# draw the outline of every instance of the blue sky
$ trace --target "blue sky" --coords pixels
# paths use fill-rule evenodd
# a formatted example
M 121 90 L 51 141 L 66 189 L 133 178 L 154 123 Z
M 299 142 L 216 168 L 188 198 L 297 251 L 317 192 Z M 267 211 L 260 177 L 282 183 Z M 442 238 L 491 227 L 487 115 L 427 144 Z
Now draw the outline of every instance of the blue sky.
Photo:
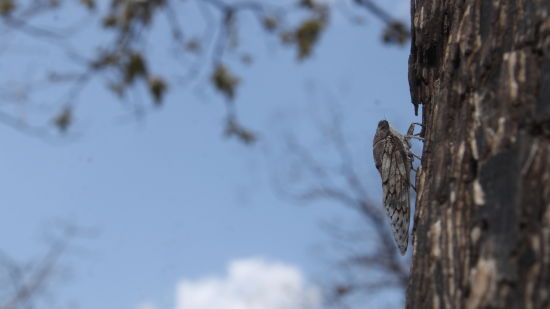
M 330 237 L 319 223 L 338 219 L 349 224 L 363 222 L 342 206 L 327 202 L 304 205 L 283 197 L 274 190 L 273 177 L 285 166 L 284 137 L 289 134 L 296 136 L 314 153 L 324 151 L 323 133 L 319 124 L 327 121 L 331 106 L 337 105 L 343 117 L 344 130 L 373 201 L 380 199 L 379 181 L 371 156 L 372 137 L 378 120 L 386 118 L 402 132 L 415 119 L 410 101 L 407 79 L 408 48 L 388 47 L 379 42 L 381 26 L 377 20 L 356 8 L 357 14 L 367 17 L 364 26 L 352 25 L 339 10 L 335 10 L 329 26 L 310 59 L 302 63 L 295 62 L 294 51 L 259 37 L 252 18 L 245 20 L 244 46 L 255 54 L 252 66 L 243 66 L 227 57 L 242 79 L 236 99 L 240 122 L 259 134 L 259 142 L 249 147 L 223 136 L 225 111 L 222 98 L 211 89 L 204 73 L 192 86 L 182 87 L 172 83 L 165 105 L 139 121 L 131 118 L 100 81 L 92 83 L 79 97 L 74 130 L 79 135 L 75 140 L 54 144 L 22 134 L 6 126 L 0 128 L 2 151 L 0 186 L 3 190 L 2 215 L 0 219 L 0 250 L 23 262 L 46 251 L 48 235 L 60 221 L 89 228 L 94 233 L 75 240 L 73 247 L 64 257 L 60 274 L 51 286 L 51 297 L 44 297 L 43 307 L 168 309 L 203 308 L 177 300 L 179 293 L 209 289 L 212 293 L 220 292 L 243 309 L 232 284 L 249 268 L 253 274 L 264 271 L 280 279 L 280 283 L 294 286 L 299 299 L 311 297 L 310 306 L 316 303 L 316 280 L 322 280 L 332 266 L 326 257 L 338 256 L 330 245 Z M 8 33 L 13 43 L 4 48 L 0 66 L 3 80 L 16 85 L 41 74 L 40 66 L 67 65 L 62 56 L 46 44 L 35 51 L 21 34 Z M 154 32 L 155 40 L 149 43 L 153 54 L 159 53 L 158 70 L 172 66 L 160 57 L 165 36 Z M 32 120 L 34 108 L 4 104 L 5 109 Z M 62 97 L 55 89 L 39 89 L 38 104 Z M 395 0 L 384 3 L 400 17 L 408 16 L 404 1 Z M 371 302 L 367 306 L 400 304 L 391 294 Z M 93 28 L 75 42 L 83 44 L 100 35 Z M 299 308 L 272 305 L 279 309 Z

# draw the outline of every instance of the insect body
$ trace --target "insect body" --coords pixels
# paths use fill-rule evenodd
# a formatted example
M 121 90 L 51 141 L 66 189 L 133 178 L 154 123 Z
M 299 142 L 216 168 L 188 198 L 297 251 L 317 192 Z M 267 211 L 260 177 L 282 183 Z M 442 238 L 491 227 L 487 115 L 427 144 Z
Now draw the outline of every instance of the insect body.
M 410 202 L 409 187 L 411 186 L 410 179 L 410 172 L 412 168 L 413 155 L 410 151 L 411 145 L 409 139 L 413 137 L 418 138 L 412 135 L 415 123 L 412 124 L 405 136 L 396 131 L 385 119 L 378 123 L 378 127 L 374 137 L 373 146 L 373 153 L 376 166 L 382 178 L 383 194 L 383 203 L 391 225 L 395 241 L 402 255 L 406 252 L 408 244 L 408 234 L 410 218 Z

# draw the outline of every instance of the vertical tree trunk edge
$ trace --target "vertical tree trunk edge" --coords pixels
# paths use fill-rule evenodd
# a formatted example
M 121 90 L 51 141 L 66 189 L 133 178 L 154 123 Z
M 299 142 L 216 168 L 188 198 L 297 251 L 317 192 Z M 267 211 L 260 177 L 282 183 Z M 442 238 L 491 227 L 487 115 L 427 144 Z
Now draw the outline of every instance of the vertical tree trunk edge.
M 452 1 L 413 0 L 411 5 L 412 41 L 409 63 L 409 80 L 412 101 L 415 106 L 422 104 L 423 130 L 425 140 L 421 168 L 417 176 L 417 208 L 414 217 L 413 242 L 413 259 L 406 301 L 407 308 L 550 308 L 550 2 L 543 0 L 493 1 L 476 0 Z

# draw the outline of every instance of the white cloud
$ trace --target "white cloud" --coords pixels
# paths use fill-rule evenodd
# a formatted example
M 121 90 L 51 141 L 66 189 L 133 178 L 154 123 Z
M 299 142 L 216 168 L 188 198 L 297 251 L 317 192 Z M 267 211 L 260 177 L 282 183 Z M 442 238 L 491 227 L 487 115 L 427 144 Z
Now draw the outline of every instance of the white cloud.
M 249 258 L 230 261 L 225 276 L 207 277 L 196 280 L 182 280 L 176 285 L 175 302 L 174 309 L 312 309 L 318 307 L 321 298 L 319 289 L 307 282 L 299 269 L 290 265 L 260 258 Z M 138 305 L 134 309 L 158 309 L 156 305 L 148 301 Z
M 144 302 L 142 303 L 140 303 L 137 307 L 136 305 L 135 309 L 157 309 L 157 308 L 153 303 L 149 302 Z
M 219 308 L 228 309 L 307 309 L 314 308 L 320 303 L 320 294 L 317 288 L 308 284 L 299 270 L 292 266 L 278 262 L 270 261 L 258 258 L 235 260 L 229 264 L 226 276 L 222 277 L 213 277 L 196 280 L 183 280 L 178 283 L 176 290 L 176 304 L 175 309 L 215 309 Z

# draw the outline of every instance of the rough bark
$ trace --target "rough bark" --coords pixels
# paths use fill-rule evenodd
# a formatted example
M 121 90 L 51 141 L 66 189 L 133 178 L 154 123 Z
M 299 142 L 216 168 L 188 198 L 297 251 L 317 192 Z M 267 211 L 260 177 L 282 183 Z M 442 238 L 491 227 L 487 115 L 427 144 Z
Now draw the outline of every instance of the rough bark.
M 550 308 L 550 2 L 541 0 L 498 1 L 494 0 L 435 1 L 413 0 L 412 9 L 413 38 L 409 66 L 409 78 L 413 103 L 422 105 L 425 140 L 421 170 L 417 176 L 418 195 L 413 238 L 413 263 L 406 300 L 408 308 Z

